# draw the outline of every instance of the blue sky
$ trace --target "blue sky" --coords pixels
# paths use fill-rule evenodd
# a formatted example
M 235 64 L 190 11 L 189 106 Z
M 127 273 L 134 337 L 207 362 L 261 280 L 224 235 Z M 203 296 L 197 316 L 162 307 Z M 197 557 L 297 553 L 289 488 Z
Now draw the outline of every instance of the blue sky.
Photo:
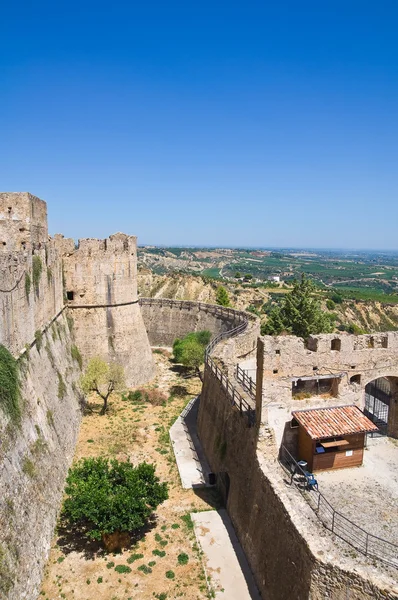
M 361 1 L 209 2 L 111 2 L 94 1 L 46 2 L 3 3 L 0 12 L 2 31 L 0 55 L 0 188 L 7 191 L 29 191 L 48 201 L 50 233 L 61 232 L 70 237 L 103 237 L 120 230 L 137 235 L 140 243 L 195 245 L 378 248 L 397 249 L 398 193 L 398 3 Z

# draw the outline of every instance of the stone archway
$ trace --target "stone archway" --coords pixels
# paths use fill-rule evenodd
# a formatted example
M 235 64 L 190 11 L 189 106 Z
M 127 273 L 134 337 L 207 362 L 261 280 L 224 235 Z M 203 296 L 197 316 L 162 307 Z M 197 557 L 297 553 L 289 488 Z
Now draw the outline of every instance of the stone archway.
M 383 376 L 375 379 L 367 383 L 365 387 L 365 403 L 364 412 L 378 427 L 381 435 L 387 435 L 393 437 L 398 437 L 398 377 L 394 376 Z

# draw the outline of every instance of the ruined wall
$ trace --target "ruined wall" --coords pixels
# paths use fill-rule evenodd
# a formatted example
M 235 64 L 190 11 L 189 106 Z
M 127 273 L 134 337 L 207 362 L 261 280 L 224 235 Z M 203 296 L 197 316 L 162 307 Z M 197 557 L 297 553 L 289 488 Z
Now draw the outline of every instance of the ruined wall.
M 125 370 L 126 384 L 131 387 L 148 381 L 154 376 L 154 364 L 137 297 L 136 248 L 136 237 L 118 233 L 104 240 L 85 239 L 79 241 L 78 247 L 64 256 L 64 272 L 67 300 L 74 322 L 76 341 L 85 361 L 94 356 L 100 356 L 107 360 L 112 360 L 122 364 Z
M 27 355 L 19 360 L 21 379 L 22 405 L 22 420 L 20 426 L 12 424 L 4 413 L 0 412 L 0 597 L 9 600 L 33 599 L 38 596 L 43 568 L 48 555 L 67 470 L 73 457 L 81 415 L 76 385 L 80 372 L 78 364 L 72 359 L 71 350 L 72 340 L 66 317 L 63 313 L 50 327 L 43 336 L 40 352 L 35 342 Z
M 306 408 L 348 404 L 357 404 L 362 410 L 364 406 L 366 384 L 380 377 L 398 377 L 398 332 L 386 332 L 371 335 L 325 334 L 310 337 L 307 341 L 293 336 L 264 336 L 264 381 L 263 385 L 264 411 L 265 420 L 274 427 L 279 444 L 283 439 L 285 445 L 294 449 L 294 435 L 283 423 L 287 423 L 291 418 L 291 411 Z M 301 377 L 311 377 L 315 383 L 318 376 L 332 376 L 339 376 L 329 381 L 330 394 L 313 392 L 313 397 L 294 397 L 295 381 Z M 398 435 L 398 389 L 391 407 L 389 418 L 389 435 Z

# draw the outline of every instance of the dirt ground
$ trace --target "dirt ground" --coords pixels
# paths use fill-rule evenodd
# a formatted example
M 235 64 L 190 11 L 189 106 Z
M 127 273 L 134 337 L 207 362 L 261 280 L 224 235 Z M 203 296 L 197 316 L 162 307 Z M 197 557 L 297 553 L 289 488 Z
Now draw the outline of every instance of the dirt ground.
M 155 463 L 158 476 L 169 484 L 169 499 L 157 508 L 155 519 L 137 539 L 132 539 L 131 547 L 118 554 L 106 554 L 101 545 L 59 527 L 54 537 L 51 552 L 45 571 L 41 594 L 45 600 L 127 600 L 135 598 L 142 600 L 170 600 L 180 598 L 192 600 L 201 600 L 209 597 L 202 555 L 196 544 L 189 512 L 218 508 L 218 500 L 213 491 L 195 491 L 182 489 L 168 434 L 169 427 L 189 400 L 200 391 L 201 384 L 198 378 L 184 378 L 179 369 L 170 362 L 167 351 L 154 350 L 157 367 L 157 378 L 149 387 L 155 387 L 164 392 L 169 399 L 163 407 L 137 401 L 125 400 L 119 395 L 112 395 L 108 413 L 104 416 L 99 415 L 100 404 L 96 404 L 96 398 L 89 399 L 92 412 L 87 412 L 83 419 L 75 454 L 75 461 L 83 457 L 103 455 L 123 460 L 130 458 L 134 465 L 144 461 Z
M 335 509 L 370 533 L 398 545 L 398 445 L 389 438 L 383 437 L 368 440 L 364 455 L 364 461 L 362 466 L 353 468 L 321 472 L 316 474 L 320 489 Z

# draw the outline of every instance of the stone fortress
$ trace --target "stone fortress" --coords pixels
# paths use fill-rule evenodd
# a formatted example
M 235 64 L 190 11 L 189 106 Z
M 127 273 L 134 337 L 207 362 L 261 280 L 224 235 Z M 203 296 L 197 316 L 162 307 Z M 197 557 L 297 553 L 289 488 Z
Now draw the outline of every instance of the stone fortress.
M 290 428 L 291 410 L 303 405 L 294 392 L 300 389 L 312 396 L 315 387 L 326 386 L 330 393 L 317 401 L 327 405 L 355 403 L 363 409 L 365 385 L 378 378 L 386 378 L 391 384 L 391 399 L 388 417 L 388 435 L 398 436 L 398 333 L 369 336 L 315 336 L 305 341 L 294 337 L 260 338 L 258 319 L 246 313 L 199 303 L 138 298 L 136 282 L 136 237 L 116 233 L 105 240 L 80 240 L 78 246 L 62 236 L 48 237 L 46 203 L 28 193 L 1 193 L 0 204 L 0 342 L 19 360 L 23 403 L 22 419 L 17 429 L 0 410 L 0 596 L 8 600 L 36 600 L 60 503 L 66 474 L 72 459 L 81 417 L 79 386 L 80 369 L 71 349 L 76 343 L 85 361 L 96 355 L 123 363 L 129 387 L 150 381 L 155 371 L 150 346 L 171 345 L 174 338 L 194 330 L 209 329 L 215 334 L 206 361 L 198 420 L 198 434 L 211 467 L 217 475 L 217 483 L 264 600 L 343 600 L 398 599 L 398 590 L 393 572 L 378 562 L 359 555 L 353 559 L 319 521 L 297 490 L 287 484 L 277 456 L 282 443 L 294 448 L 295 432 Z M 248 375 L 243 381 L 237 374 L 237 363 Z

